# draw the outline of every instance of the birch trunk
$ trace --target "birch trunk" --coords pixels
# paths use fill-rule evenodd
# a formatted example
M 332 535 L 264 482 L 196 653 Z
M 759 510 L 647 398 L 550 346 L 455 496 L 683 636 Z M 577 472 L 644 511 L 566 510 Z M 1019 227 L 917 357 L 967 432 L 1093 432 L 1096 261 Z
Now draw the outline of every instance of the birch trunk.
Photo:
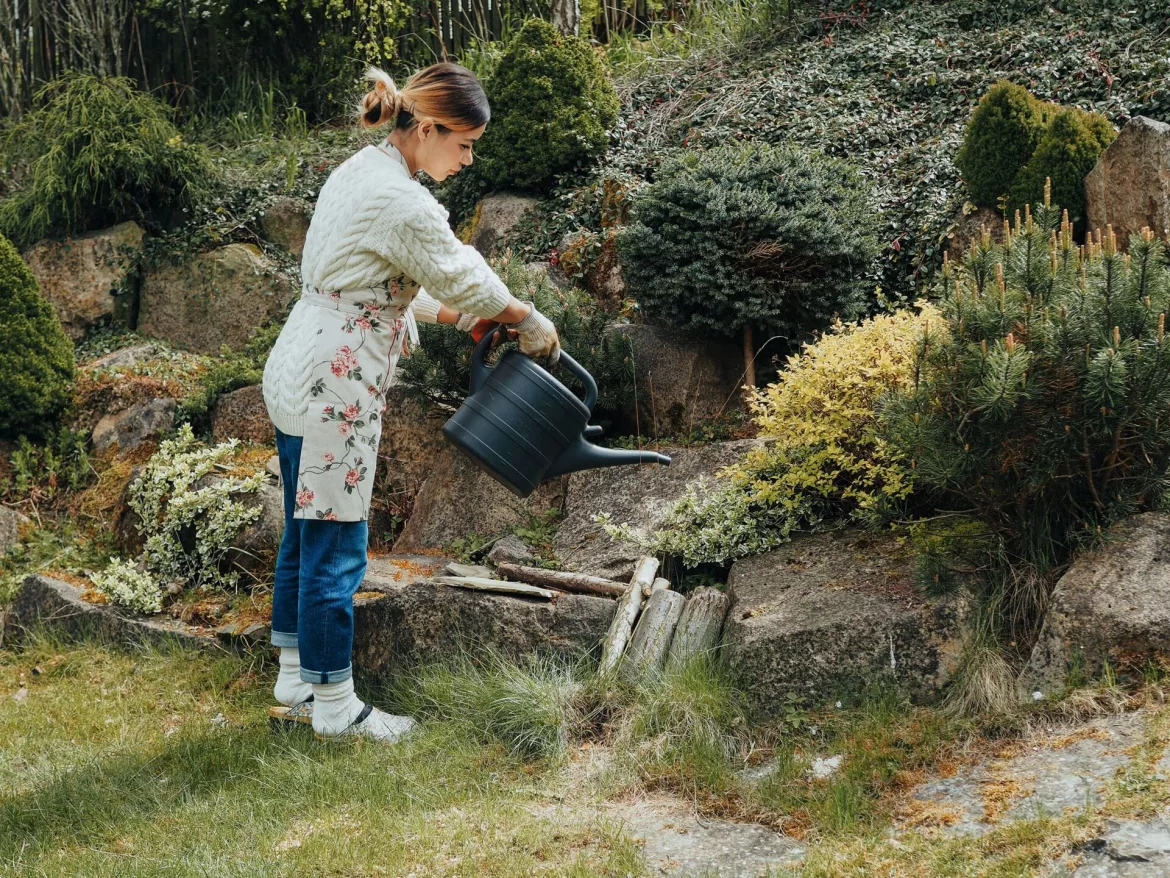
M 714 588 L 700 587 L 690 596 L 682 613 L 670 647 L 666 667 L 668 671 L 679 669 L 696 656 L 713 649 L 717 646 L 731 601 L 726 594 Z
M 632 580 L 624 595 L 619 602 L 614 618 L 603 644 L 599 673 L 604 675 L 616 667 L 629 641 L 642 606 L 643 596 L 643 589 L 653 584 L 658 567 L 658 559 L 646 555 L 637 562 Z

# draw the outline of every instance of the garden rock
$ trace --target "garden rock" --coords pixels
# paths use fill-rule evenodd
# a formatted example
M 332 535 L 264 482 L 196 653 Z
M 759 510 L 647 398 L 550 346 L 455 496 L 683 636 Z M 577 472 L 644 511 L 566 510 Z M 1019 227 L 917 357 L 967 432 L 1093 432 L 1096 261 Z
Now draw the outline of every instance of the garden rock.
M 1149 658 L 1170 657 L 1170 515 L 1147 513 L 1123 521 L 1111 529 L 1107 546 L 1078 558 L 1056 584 L 1039 638 L 1021 680 L 1024 693 L 1030 697 L 1032 691 L 1057 692 L 1065 686 L 1067 672 L 1075 665 L 1089 680 L 1100 674 L 1107 660 L 1114 670 L 1140 672 Z
M 265 239 L 280 247 L 299 260 L 303 254 L 306 237 L 313 211 L 311 205 L 300 199 L 283 197 L 276 200 L 261 217 L 261 227 Z
M 196 352 L 218 353 L 223 343 L 236 350 L 241 349 L 252 331 L 266 321 L 283 314 L 295 296 L 290 283 L 254 245 L 230 244 L 211 252 L 200 254 L 182 265 L 165 264 L 147 271 L 143 281 L 138 328 L 142 333 L 165 339 Z
M 112 316 L 115 312 L 116 300 L 114 293 L 121 291 L 141 252 L 144 231 L 136 222 L 125 222 L 107 229 L 62 241 L 46 240 L 33 245 L 23 256 L 33 273 L 44 296 L 51 302 L 67 334 L 75 341 L 81 339 L 90 327 Z M 123 293 L 128 300 L 133 295 L 130 290 Z
M 0 556 L 2 556 L 17 546 L 20 540 L 20 526 L 30 523 L 30 519 L 17 511 L 4 505 L 0 504 Z
M 90 371 L 102 370 L 111 371 L 121 369 L 129 369 L 158 355 L 162 352 L 161 346 L 150 342 L 146 342 L 119 349 L 96 359 L 89 363 L 88 367 Z
M 560 266 L 547 261 L 536 261 L 525 264 L 525 268 L 532 272 L 545 277 L 551 285 L 559 289 L 565 289 L 572 285 L 571 281 Z
M 413 508 L 394 547 L 395 553 L 444 548 L 456 540 L 474 536 L 489 538 L 511 531 L 515 526 L 526 523 L 534 516 L 562 506 L 567 477 L 555 478 L 542 485 L 529 497 L 520 499 L 478 468 L 473 462 L 451 446 L 445 444 L 427 463 L 427 474 L 413 501 Z
M 173 426 L 177 402 L 170 398 L 154 398 L 134 405 L 123 411 L 102 417 L 94 428 L 92 435 L 92 442 L 95 453 L 101 454 L 116 446 L 118 452 L 124 453 L 135 448 L 148 439 L 152 439 Z
M 1114 141 L 1100 156 L 1095 167 L 1085 178 L 1088 225 L 1090 229 L 1104 229 L 1108 223 L 1112 225 L 1120 247 L 1126 248 L 1130 236 L 1149 226 L 1159 237 L 1170 233 L 1170 124 L 1137 115 L 1128 122 Z
M 951 259 L 957 262 L 964 258 L 972 246 L 981 240 L 983 229 L 987 229 L 993 241 L 1000 242 L 1003 237 L 1003 217 L 996 210 L 986 207 L 976 207 L 969 213 L 965 213 L 966 205 L 955 217 L 945 245 Z
M 539 652 L 567 657 L 598 650 L 617 603 L 610 599 L 583 595 L 559 595 L 552 601 L 462 589 L 427 580 L 447 563 L 444 559 L 392 556 L 371 559 L 355 605 L 354 667 L 377 677 L 389 677 L 408 665 L 451 658 L 460 648 L 479 652 L 491 648 L 516 661 Z
M 504 192 L 487 196 L 478 203 L 469 238 L 469 243 L 486 256 L 493 255 L 502 244 L 507 235 L 518 223 L 524 214 L 539 203 L 537 199 Z
M 390 388 L 386 396 L 387 404 L 382 416 L 382 425 L 371 513 L 371 528 L 376 529 L 372 519 L 387 512 L 409 520 L 417 495 L 438 461 L 446 461 L 450 447 L 442 435 L 442 427 L 449 414 L 436 407 L 429 407 L 399 384 Z
M 638 398 L 623 412 L 627 427 L 638 430 L 642 436 L 684 433 L 708 420 L 743 408 L 743 397 L 740 389 L 743 376 L 743 347 L 731 342 L 648 324 L 615 324 L 608 331 L 631 339 Z
M 575 472 L 570 475 L 564 505 L 565 513 L 553 543 L 553 550 L 567 568 L 621 582 L 628 581 L 632 575 L 636 559 L 646 553 L 637 544 L 611 539 L 593 517 L 608 512 L 615 524 L 627 523 L 648 537 L 661 526 L 674 503 L 683 496 L 688 486 L 734 462 L 757 443 L 752 439 L 732 442 L 712 443 L 697 448 L 657 449 L 673 458 L 669 467 L 655 464 L 615 467 Z
M 107 642 L 160 645 L 178 643 L 188 648 L 201 650 L 218 648 L 214 638 L 164 616 L 139 616 L 103 603 L 93 603 L 83 598 L 84 590 L 74 584 L 35 573 L 24 580 L 9 609 L 3 633 L 6 646 L 23 639 L 25 634 L 43 627 L 64 638 L 75 640 L 95 639 Z
M 958 659 L 967 607 L 962 599 L 924 599 L 913 585 L 911 554 L 892 539 L 849 530 L 799 537 L 783 549 L 737 561 L 731 568 L 728 584 L 731 606 L 724 629 L 724 645 L 728 663 L 761 716 L 781 716 L 791 695 L 818 707 L 861 694 L 869 685 L 893 681 L 918 702 L 930 701 L 952 676 Z
M 271 445 L 275 443 L 275 431 L 264 402 L 261 384 L 242 388 L 223 395 L 216 402 L 212 411 L 212 433 L 216 442 L 223 442 L 231 438 L 258 444 Z
M 498 540 L 492 547 L 487 556 L 488 562 L 497 566 L 504 563 L 530 565 L 540 560 L 531 547 L 517 536 L 510 534 Z

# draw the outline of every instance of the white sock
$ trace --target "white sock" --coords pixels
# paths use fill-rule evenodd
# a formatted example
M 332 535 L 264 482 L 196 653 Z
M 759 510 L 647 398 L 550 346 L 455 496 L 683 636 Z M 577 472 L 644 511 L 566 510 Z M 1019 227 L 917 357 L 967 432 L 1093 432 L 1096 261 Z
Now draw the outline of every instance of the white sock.
M 300 679 L 299 647 L 281 647 L 279 651 L 279 673 L 274 689 L 274 697 L 280 703 L 286 706 L 291 707 L 306 700 L 312 693 L 312 685 Z
M 391 715 L 374 708 L 358 726 L 350 727 L 366 705 L 354 693 L 353 682 L 351 678 L 338 683 L 313 684 L 314 704 L 312 725 L 315 732 L 323 736 L 358 736 L 388 743 L 397 742 L 417 726 L 411 717 Z
M 312 692 L 314 696 L 313 719 L 313 729 L 320 734 L 338 734 L 345 730 L 357 717 L 364 705 L 354 692 L 353 677 L 340 682 L 321 684 L 312 684 Z

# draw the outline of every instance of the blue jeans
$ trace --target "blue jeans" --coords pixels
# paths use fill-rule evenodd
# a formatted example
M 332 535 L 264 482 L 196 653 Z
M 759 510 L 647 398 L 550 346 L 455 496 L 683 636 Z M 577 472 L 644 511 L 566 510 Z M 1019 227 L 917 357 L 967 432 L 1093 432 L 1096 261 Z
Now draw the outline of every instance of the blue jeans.
M 272 644 L 276 647 L 299 647 L 301 680 L 311 683 L 330 683 L 344 681 L 352 676 L 353 614 L 353 597 L 364 577 L 367 565 L 367 521 L 348 522 L 293 518 L 302 437 L 287 435 L 276 429 L 276 442 L 283 484 L 285 527 L 276 562 L 272 612 Z

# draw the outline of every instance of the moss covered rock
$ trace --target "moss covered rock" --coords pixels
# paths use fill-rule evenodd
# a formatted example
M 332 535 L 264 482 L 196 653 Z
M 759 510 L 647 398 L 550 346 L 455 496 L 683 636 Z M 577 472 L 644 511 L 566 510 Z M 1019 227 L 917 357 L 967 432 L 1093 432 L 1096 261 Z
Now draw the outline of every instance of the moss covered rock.
M 537 189 L 550 182 L 554 176 L 601 153 L 608 145 L 608 129 L 616 122 L 619 107 L 615 89 L 603 62 L 584 39 L 559 33 L 544 20 L 531 19 L 521 29 L 507 47 L 487 87 L 494 115 L 477 149 L 482 175 L 494 188 Z
M 67 405 L 74 368 L 74 350 L 51 304 L 40 294 L 35 278 L 10 241 L 0 235 L 0 435 L 40 434 Z

